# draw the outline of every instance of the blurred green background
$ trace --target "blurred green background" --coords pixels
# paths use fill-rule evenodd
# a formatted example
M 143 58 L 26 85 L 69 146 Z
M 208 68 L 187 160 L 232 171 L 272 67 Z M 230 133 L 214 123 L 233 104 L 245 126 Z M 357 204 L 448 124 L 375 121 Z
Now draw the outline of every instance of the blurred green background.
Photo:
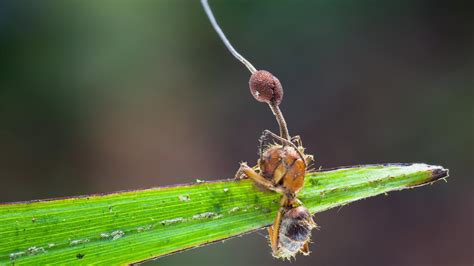
M 277 130 L 276 123 L 266 105 L 254 101 L 248 90 L 249 72 L 229 54 L 211 27 L 198 1 L 129 0 L 81 1 L 68 0 L 18 1 L 0 1 L 0 202 L 17 201 L 134 189 L 190 182 L 197 178 L 210 180 L 232 177 L 240 161 L 254 162 L 257 158 L 257 138 L 264 129 Z M 442 165 L 452 170 L 448 181 L 410 191 L 397 192 L 315 215 L 321 230 L 314 232 L 311 257 L 299 256 L 292 265 L 473 265 L 473 165 L 474 161 L 473 124 L 474 15 L 472 1 L 452 1 L 224 1 L 210 1 L 219 23 L 237 49 L 259 69 L 270 70 L 279 78 L 285 88 L 285 97 L 281 106 L 289 124 L 290 134 L 300 134 L 309 153 L 316 154 L 317 165 L 325 168 L 345 165 L 390 162 L 423 162 Z M 288 265 L 271 258 L 265 230 L 254 234 L 159 259 L 145 265 Z

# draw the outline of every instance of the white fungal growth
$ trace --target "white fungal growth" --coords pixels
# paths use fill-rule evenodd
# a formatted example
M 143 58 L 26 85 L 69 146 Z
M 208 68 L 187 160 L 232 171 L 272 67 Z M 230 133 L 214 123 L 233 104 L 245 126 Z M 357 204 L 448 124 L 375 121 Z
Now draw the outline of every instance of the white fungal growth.
M 124 236 L 125 234 L 124 232 L 120 230 L 115 230 L 117 231 L 113 231 L 110 235 L 112 236 L 112 240 L 116 240 Z
M 168 225 L 182 222 L 186 221 L 186 219 L 179 217 L 178 218 L 170 219 L 161 221 L 160 223 L 163 225 Z
M 226 194 L 229 190 L 228 188 L 224 188 L 223 190 Z
M 9 257 L 12 260 L 16 259 L 26 254 L 25 252 L 21 251 L 19 252 L 15 252 L 10 254 Z
M 116 240 L 124 236 L 126 234 L 121 230 L 116 230 L 110 233 L 102 233 L 100 234 L 100 238 L 105 239 L 112 238 L 112 240 Z
M 180 201 L 185 202 L 189 202 L 191 200 L 189 195 L 179 195 L 178 197 Z
M 229 213 L 234 213 L 240 210 L 240 207 L 234 207 L 227 212 Z
M 200 179 L 196 179 L 196 183 L 202 183 L 206 181 Z
M 38 247 L 34 246 L 27 249 L 28 256 L 29 255 L 36 255 L 36 254 L 45 252 L 45 249 L 42 247 Z
M 197 214 L 192 217 L 192 219 L 197 220 L 201 219 L 214 218 L 220 218 L 223 216 L 221 215 L 217 215 L 216 213 L 212 212 L 205 212 L 203 213 Z
M 34 246 L 29 248 L 25 251 L 21 251 L 12 253 L 9 254 L 9 258 L 12 260 L 14 260 L 22 256 L 27 255 L 36 255 L 40 253 L 44 253 L 47 251 L 42 247 L 38 247 Z M 48 246 L 48 247 L 52 247 L 50 243 Z M 54 244 L 53 245 L 54 247 Z
M 51 248 L 55 246 L 57 244 L 51 243 L 49 245 L 48 243 L 48 248 Z
M 152 230 L 153 225 L 147 225 L 145 226 L 141 226 L 137 228 L 137 232 L 141 232 L 150 230 L 151 228 Z
M 73 240 L 70 242 L 70 246 L 78 245 L 80 244 L 84 244 L 89 242 L 89 239 L 79 239 L 77 240 Z

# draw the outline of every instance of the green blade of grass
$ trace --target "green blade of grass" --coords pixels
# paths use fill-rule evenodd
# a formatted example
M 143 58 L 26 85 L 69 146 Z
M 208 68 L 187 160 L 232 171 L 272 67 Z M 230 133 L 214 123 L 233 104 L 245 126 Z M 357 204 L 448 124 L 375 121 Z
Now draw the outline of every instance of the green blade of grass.
M 116 193 L 104 195 L 96 195 L 40 201 L 13 203 L 0 205 L 0 265 L 9 264 L 17 265 L 58 263 L 65 264 L 126 264 L 147 260 L 254 231 L 271 224 L 279 207 L 280 196 L 275 193 L 259 191 L 250 180 L 237 181 L 229 180 L 216 181 Z M 307 175 L 305 186 L 298 196 L 302 202 L 314 213 L 386 192 L 414 187 L 430 183 L 447 176 L 447 170 L 439 166 L 431 166 L 423 164 L 389 164 L 357 166 L 315 172 Z

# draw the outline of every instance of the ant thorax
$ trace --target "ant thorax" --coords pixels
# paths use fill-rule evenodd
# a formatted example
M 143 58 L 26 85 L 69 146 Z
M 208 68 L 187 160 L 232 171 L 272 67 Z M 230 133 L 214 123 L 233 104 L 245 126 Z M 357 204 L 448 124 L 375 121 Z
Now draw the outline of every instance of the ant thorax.
M 271 181 L 277 186 L 281 186 L 291 194 L 296 194 L 303 187 L 306 170 L 306 164 L 305 159 L 299 151 L 293 146 L 287 145 L 271 144 L 266 147 L 261 155 L 261 157 L 258 162 L 259 169 L 262 176 Z
M 303 206 L 284 208 L 283 212 L 284 212 L 280 226 L 279 235 L 278 248 L 274 252 L 273 256 L 284 259 L 289 259 L 295 256 L 298 252 L 302 252 L 305 256 L 309 254 L 309 250 L 306 248 L 311 236 L 311 230 L 316 227 L 316 225 L 307 209 Z

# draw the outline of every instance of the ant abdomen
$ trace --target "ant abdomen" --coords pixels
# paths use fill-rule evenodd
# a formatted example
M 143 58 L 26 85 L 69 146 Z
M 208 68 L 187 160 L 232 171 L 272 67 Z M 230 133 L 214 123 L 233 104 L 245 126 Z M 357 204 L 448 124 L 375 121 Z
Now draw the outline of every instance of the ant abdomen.
M 304 246 L 308 243 L 311 236 L 311 230 L 316 227 L 316 225 L 307 209 L 303 206 L 299 206 L 294 208 L 289 207 L 284 213 L 280 227 L 279 235 L 278 254 L 273 254 L 278 257 L 287 258 L 292 257 L 300 251 L 305 253 Z

